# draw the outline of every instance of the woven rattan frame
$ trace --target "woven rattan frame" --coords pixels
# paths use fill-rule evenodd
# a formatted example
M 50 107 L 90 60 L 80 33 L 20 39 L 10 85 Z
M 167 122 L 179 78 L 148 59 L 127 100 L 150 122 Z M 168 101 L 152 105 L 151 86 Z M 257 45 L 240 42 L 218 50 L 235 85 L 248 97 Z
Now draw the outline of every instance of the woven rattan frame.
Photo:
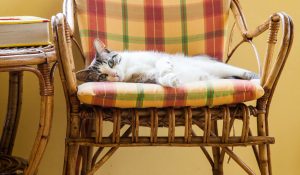
M 244 104 L 228 105 L 218 106 L 211 108 L 206 107 L 198 108 L 185 107 L 179 108 L 122 109 L 114 108 L 104 108 L 86 105 L 82 105 L 77 98 L 77 84 L 74 73 L 74 68 L 72 50 L 72 40 L 74 40 L 74 16 L 76 13 L 76 3 L 72 0 L 64 0 L 64 12 L 56 15 L 52 19 L 52 24 L 54 32 L 57 55 L 59 59 L 59 66 L 61 79 L 63 83 L 68 111 L 67 115 L 68 123 L 66 139 L 66 145 L 64 174 L 72 175 L 81 173 L 91 175 L 105 163 L 114 153 L 120 147 L 153 146 L 182 146 L 189 147 L 193 146 L 200 147 L 211 165 L 212 169 L 214 175 L 223 175 L 223 167 L 224 155 L 227 154 L 243 168 L 247 174 L 255 174 L 228 146 L 252 146 L 260 171 L 262 175 L 272 174 L 271 161 L 270 144 L 274 143 L 274 138 L 269 136 L 268 115 L 272 97 L 282 70 L 288 56 L 293 40 L 293 24 L 291 19 L 286 13 L 276 13 L 270 16 L 264 23 L 253 30 L 249 31 L 238 0 L 231 0 L 231 9 L 242 37 L 241 42 L 232 49 L 228 51 L 228 60 L 242 43 L 248 42 L 252 44 L 253 39 L 266 31 L 269 31 L 269 37 L 267 40 L 266 59 L 262 67 L 261 84 L 265 91 L 265 95 L 256 101 L 256 106 L 248 106 Z M 278 55 L 274 57 L 274 49 L 277 42 L 277 34 L 281 23 L 283 36 Z M 242 121 L 242 132 L 236 136 L 230 135 L 234 121 Z M 103 121 L 110 121 L 113 123 L 111 136 L 103 136 Z M 257 121 L 257 135 L 254 135 L 249 126 L 250 117 L 254 117 Z M 151 128 L 150 136 L 144 137 L 139 135 L 140 126 L 146 126 Z M 158 136 L 158 129 L 161 127 L 168 127 L 168 136 Z M 181 126 L 185 127 L 183 136 L 179 136 L 175 135 L 176 126 Z M 213 157 L 210 156 L 204 146 L 212 146 Z M 111 148 L 104 156 L 98 157 L 105 147 Z M 203 130 L 203 134 L 198 136 L 193 127 L 197 127 Z M 223 124 L 222 131 L 218 131 L 217 120 L 221 120 Z M 96 152 L 92 152 L 93 148 L 98 148 Z
M 54 73 L 56 66 L 56 57 L 55 50 L 53 45 L 47 45 L 47 46 L 3 48 L 0 49 L 0 72 L 9 72 L 9 91 L 8 96 L 7 111 L 0 142 L 0 174 L 20 174 L 31 175 L 36 174 L 47 145 L 49 139 L 53 113 L 54 79 Z M 38 78 L 41 99 L 40 104 L 40 115 L 39 124 L 34 142 L 28 159 L 27 160 L 20 158 L 11 156 L 12 154 L 14 143 L 17 132 L 21 111 L 22 98 L 23 80 L 23 72 L 25 71 L 33 73 Z

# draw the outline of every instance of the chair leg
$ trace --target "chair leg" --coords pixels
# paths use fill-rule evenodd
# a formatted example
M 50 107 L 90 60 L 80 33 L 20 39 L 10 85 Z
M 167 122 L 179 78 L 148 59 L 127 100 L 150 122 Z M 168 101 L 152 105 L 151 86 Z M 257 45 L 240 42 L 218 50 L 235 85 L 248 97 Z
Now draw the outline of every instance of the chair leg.
M 261 175 L 269 175 L 268 159 L 267 150 L 267 144 L 260 144 L 262 145 L 258 145 L 259 151 L 260 167 Z M 265 115 L 266 114 L 262 113 L 258 115 L 257 123 L 258 129 L 258 135 L 261 136 L 266 136 Z
M 223 175 L 223 161 L 221 161 L 220 147 L 212 147 L 213 159 L 214 164 L 213 165 L 212 169 L 213 173 L 213 175 Z M 213 132 L 214 132 L 217 137 L 218 135 L 218 127 L 217 122 L 216 120 L 212 122 L 212 126 L 211 127 L 213 128 L 211 128 Z
M 7 107 L 7 112 L 5 122 L 5 124 L 2 131 L 2 134 L 0 142 L 0 151 L 2 154 L 11 155 L 12 153 L 13 148 L 16 135 L 19 121 L 21 108 L 22 100 L 23 72 L 10 72 L 9 75 L 9 93 Z
M 213 173 L 213 175 L 223 175 L 223 161 L 220 161 L 221 156 L 220 155 L 220 148 L 218 147 L 213 147 L 212 149 L 213 153 L 214 165 L 212 169 Z
M 79 146 L 74 144 L 75 145 L 68 145 L 68 143 L 66 143 L 65 152 L 65 157 L 64 166 L 63 175 L 73 175 L 80 174 L 77 171 L 77 161 L 79 157 L 78 152 L 79 154 Z
M 81 174 L 84 175 L 90 170 L 92 166 L 91 164 L 92 160 L 93 148 L 92 146 L 85 146 L 80 148 L 82 148 L 81 152 L 82 150 L 82 165 Z
M 79 175 L 78 166 L 78 159 L 80 158 L 79 153 L 79 148 L 80 146 L 76 144 L 71 144 L 68 142 L 66 142 L 65 151 L 65 157 L 63 173 L 65 175 Z M 79 130 L 81 121 L 79 117 L 80 116 L 73 116 L 71 120 L 69 121 L 68 128 L 67 138 L 77 138 L 79 135 Z M 71 115 L 69 114 L 68 114 L 69 116 Z
M 84 175 L 91 169 L 92 165 L 92 164 L 93 146 L 83 146 L 81 147 L 82 159 L 82 165 L 81 174 Z M 92 121 L 87 120 L 84 125 L 83 132 L 85 133 L 81 133 L 85 136 L 83 137 L 91 137 L 94 129 L 94 125 Z
M 260 163 L 261 161 L 260 167 L 261 175 L 269 175 L 268 165 L 267 154 L 267 145 L 265 144 L 261 145 L 259 145 L 259 151 Z
M 271 153 L 270 144 L 268 144 L 267 147 L 268 161 L 268 169 L 269 175 L 272 175 L 272 168 L 271 157 Z

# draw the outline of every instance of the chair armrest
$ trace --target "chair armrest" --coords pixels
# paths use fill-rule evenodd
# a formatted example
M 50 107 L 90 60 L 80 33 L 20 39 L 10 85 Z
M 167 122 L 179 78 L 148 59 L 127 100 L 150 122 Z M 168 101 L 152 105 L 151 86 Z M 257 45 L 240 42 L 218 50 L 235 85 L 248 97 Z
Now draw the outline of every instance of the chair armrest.
M 262 77 L 264 78 L 262 82 L 261 82 L 264 88 L 268 90 L 270 89 L 274 89 L 280 76 L 283 69 L 291 48 L 292 46 L 294 33 L 293 22 L 290 16 L 283 12 L 279 12 L 281 13 L 276 13 L 273 15 L 271 17 L 269 29 L 270 30 L 268 42 L 268 46 L 264 64 L 263 73 Z M 273 55 L 275 46 L 277 42 L 277 34 L 279 27 L 280 21 L 282 24 L 282 32 L 283 34 L 282 39 L 280 45 L 279 52 L 276 59 L 275 59 Z
M 59 64 L 58 63 L 59 68 L 60 76 L 65 90 L 69 96 L 73 96 L 77 94 L 77 82 L 75 74 L 75 70 L 74 59 L 72 51 L 72 43 L 70 33 L 69 31 L 70 29 L 66 21 L 66 18 L 64 14 L 60 13 L 55 16 L 52 17 L 52 26 L 54 39 L 55 49 L 56 47 L 56 52 Z
M 253 31 L 249 31 L 246 23 L 245 18 L 241 10 L 238 0 L 232 0 L 231 7 L 239 29 L 244 40 L 251 42 L 253 38 L 257 37 L 266 31 L 269 30 L 268 46 L 267 47 L 262 71 L 261 80 L 261 84 L 266 91 L 273 91 L 276 86 L 277 82 L 279 78 L 288 56 L 292 45 L 293 39 L 293 24 L 292 20 L 290 16 L 283 12 L 275 13 L 262 24 L 257 27 Z M 278 54 L 275 59 L 274 54 L 275 47 L 277 43 L 277 36 L 280 26 L 280 22 L 282 25 L 282 30 L 283 36 L 280 45 Z

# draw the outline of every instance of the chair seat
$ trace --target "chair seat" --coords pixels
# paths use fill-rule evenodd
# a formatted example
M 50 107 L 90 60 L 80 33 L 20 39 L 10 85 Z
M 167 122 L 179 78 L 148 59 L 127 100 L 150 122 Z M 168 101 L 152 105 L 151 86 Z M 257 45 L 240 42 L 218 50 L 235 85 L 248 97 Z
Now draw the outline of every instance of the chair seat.
M 82 84 L 78 87 L 78 97 L 81 102 L 87 104 L 105 107 L 132 108 L 144 108 L 155 107 L 159 108 L 166 107 L 177 107 L 190 106 L 194 107 L 209 106 L 213 106 L 227 104 L 231 104 L 254 100 L 260 98 L 264 93 L 263 87 L 254 82 L 245 80 L 227 79 L 219 79 L 217 80 L 201 81 L 188 84 L 181 87 L 175 88 L 164 87 L 156 84 L 136 83 L 112 82 L 90 82 Z

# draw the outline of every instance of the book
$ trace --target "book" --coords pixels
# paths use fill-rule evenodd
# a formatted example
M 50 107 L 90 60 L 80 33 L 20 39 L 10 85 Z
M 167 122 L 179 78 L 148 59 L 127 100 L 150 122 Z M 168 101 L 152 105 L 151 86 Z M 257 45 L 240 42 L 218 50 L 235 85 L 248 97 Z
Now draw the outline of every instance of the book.
M 50 44 L 50 39 L 49 22 L 51 22 L 47 19 L 33 16 L 11 16 L 9 17 L 0 17 L 0 48 L 7 47 L 14 47 L 31 46 L 46 45 Z

